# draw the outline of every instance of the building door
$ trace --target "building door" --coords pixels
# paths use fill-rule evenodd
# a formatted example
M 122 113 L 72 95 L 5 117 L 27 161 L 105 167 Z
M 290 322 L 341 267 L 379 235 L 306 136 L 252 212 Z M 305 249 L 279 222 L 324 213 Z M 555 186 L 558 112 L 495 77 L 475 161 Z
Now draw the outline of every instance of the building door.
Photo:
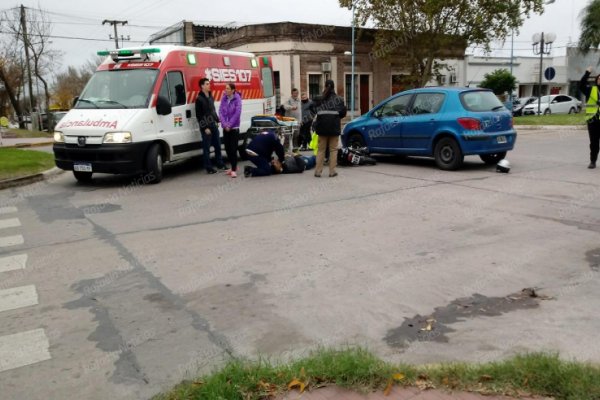
M 370 98 L 369 75 L 360 74 L 360 91 L 359 89 L 360 96 L 359 102 L 360 102 L 360 115 L 367 113 L 370 109 Z

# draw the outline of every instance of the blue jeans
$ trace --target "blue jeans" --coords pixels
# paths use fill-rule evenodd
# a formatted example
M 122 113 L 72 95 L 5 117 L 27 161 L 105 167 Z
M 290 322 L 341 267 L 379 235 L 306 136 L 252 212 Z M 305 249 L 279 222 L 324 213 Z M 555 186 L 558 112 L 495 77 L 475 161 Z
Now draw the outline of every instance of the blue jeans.
M 248 160 L 257 166 L 251 169 L 252 177 L 263 176 L 267 176 L 271 175 L 271 167 L 270 160 L 266 160 L 265 158 L 258 156 L 249 156 Z
M 213 146 L 215 153 L 215 161 L 218 167 L 224 166 L 221 153 L 221 146 L 219 130 L 216 124 L 212 124 L 208 126 L 212 134 L 208 135 L 204 132 L 206 128 L 201 129 L 202 140 L 203 150 L 203 154 L 204 166 L 206 170 L 212 169 L 212 166 L 210 158 L 210 147 Z

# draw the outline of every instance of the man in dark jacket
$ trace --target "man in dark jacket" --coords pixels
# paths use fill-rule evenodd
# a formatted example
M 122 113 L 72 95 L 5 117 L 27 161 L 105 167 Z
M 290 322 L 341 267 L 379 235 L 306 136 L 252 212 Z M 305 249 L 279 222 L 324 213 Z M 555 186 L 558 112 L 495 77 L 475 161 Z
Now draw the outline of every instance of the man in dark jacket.
M 580 91 L 587 97 L 586 111 L 587 125 L 590 143 L 590 163 L 587 167 L 591 169 L 596 168 L 596 163 L 600 148 L 600 103 L 599 94 L 600 74 L 596 77 L 592 85 L 588 85 L 588 79 L 593 68 L 589 66 L 581 79 L 579 86 Z
M 313 121 L 314 117 L 313 112 L 313 103 L 308 97 L 307 93 L 302 93 L 301 98 L 301 104 L 302 118 L 300 128 L 300 150 L 307 150 L 309 144 L 311 140 L 311 128 Z
M 338 176 L 335 170 L 337 161 L 337 151 L 339 139 L 341 132 L 341 119 L 346 116 L 346 107 L 342 98 L 335 93 L 333 80 L 327 80 L 325 83 L 325 89 L 322 95 L 315 100 L 316 105 L 315 109 L 316 113 L 315 131 L 319 137 L 315 177 L 320 177 L 322 173 L 326 149 L 329 149 L 329 176 L 332 177 Z
M 254 138 L 247 147 L 246 151 L 248 158 L 257 167 L 246 166 L 244 170 L 245 177 L 252 176 L 252 177 L 261 176 L 266 176 L 271 175 L 271 158 L 273 153 L 275 152 L 280 162 L 283 162 L 284 158 L 284 148 L 274 132 L 263 131 Z
M 201 91 L 196 100 L 195 106 L 196 116 L 202 136 L 203 154 L 204 166 L 208 174 L 213 174 L 217 172 L 212 166 L 210 158 L 210 147 L 213 146 L 215 153 L 215 161 L 219 169 L 226 169 L 222 159 L 221 150 L 220 135 L 218 127 L 219 119 L 214 104 L 214 99 L 210 91 L 210 81 L 206 78 L 202 78 L 199 83 Z

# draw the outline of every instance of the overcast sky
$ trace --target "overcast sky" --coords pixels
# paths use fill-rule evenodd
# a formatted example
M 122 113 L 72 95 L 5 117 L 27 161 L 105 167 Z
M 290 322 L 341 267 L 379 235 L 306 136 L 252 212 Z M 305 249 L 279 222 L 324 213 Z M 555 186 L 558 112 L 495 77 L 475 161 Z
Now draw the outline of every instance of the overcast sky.
M 69 65 L 78 66 L 93 58 L 97 50 L 114 48 L 114 40 L 109 40 L 109 35 L 114 33 L 111 25 L 102 25 L 102 20 L 128 20 L 128 25 L 118 27 L 118 33 L 132 39 L 124 45 L 139 45 L 145 42 L 151 34 L 183 20 L 188 20 L 209 24 L 221 24 L 230 22 L 251 23 L 289 21 L 350 26 L 351 22 L 351 11 L 339 7 L 338 0 L 303 0 L 255 1 L 225 0 L 221 1 L 165 0 L 25 0 L 11 4 L 11 0 L 3 0 L 0 10 L 21 6 L 44 9 L 54 24 L 52 32 L 52 47 L 65 52 L 60 70 Z M 544 14 L 527 20 L 514 42 L 515 54 L 521 56 L 533 56 L 531 49 L 531 38 L 534 33 L 543 31 L 557 34 L 553 55 L 564 55 L 567 43 L 577 42 L 579 34 L 579 15 L 589 0 L 556 0 L 554 4 L 548 5 Z M 493 56 L 510 56 L 510 37 L 505 44 L 493 43 Z

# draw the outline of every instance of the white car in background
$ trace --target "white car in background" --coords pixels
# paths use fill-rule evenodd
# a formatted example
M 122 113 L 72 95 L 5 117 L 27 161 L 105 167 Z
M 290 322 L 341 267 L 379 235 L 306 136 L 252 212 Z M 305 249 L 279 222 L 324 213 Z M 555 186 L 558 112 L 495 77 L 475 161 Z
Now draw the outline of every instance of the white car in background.
M 578 113 L 581 109 L 581 101 L 567 95 L 558 95 L 542 96 L 540 100 L 540 112 L 545 115 L 550 114 L 567 114 Z M 525 106 L 523 110 L 523 115 L 534 115 L 538 113 L 538 102 L 534 100 L 534 102 Z

